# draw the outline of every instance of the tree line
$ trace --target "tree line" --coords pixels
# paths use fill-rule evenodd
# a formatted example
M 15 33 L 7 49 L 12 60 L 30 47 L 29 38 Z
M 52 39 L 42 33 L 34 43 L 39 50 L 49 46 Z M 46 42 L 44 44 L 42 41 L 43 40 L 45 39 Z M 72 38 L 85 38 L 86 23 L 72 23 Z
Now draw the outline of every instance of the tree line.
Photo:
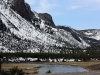
M 10 59 L 11 58 L 17 58 L 21 57 L 26 58 L 32 58 L 45 59 L 50 59 L 48 58 L 53 59 L 75 59 L 75 61 L 82 60 L 80 61 L 85 61 L 93 59 L 99 59 L 100 57 L 100 51 L 98 50 L 91 50 L 93 49 L 89 50 L 91 49 L 87 50 L 80 50 L 76 49 L 78 50 L 74 49 L 73 50 L 66 52 L 63 50 L 59 53 L 22 53 L 18 52 L 14 53 L 0 53 L 0 58 L 1 58 L 5 57 Z

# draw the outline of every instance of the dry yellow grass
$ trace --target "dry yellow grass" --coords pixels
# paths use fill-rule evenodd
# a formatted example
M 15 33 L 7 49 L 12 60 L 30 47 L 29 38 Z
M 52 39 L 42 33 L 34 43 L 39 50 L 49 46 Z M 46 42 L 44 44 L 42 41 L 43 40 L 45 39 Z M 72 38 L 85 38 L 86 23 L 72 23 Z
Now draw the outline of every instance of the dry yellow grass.
M 8 70 L 13 67 L 16 66 L 18 66 L 19 69 L 22 69 L 25 73 L 29 73 L 33 74 L 38 72 L 36 71 L 40 68 L 37 66 L 32 66 L 27 64 L 21 63 L 16 64 L 12 63 L 6 63 L 2 64 L 2 69 L 7 70 Z

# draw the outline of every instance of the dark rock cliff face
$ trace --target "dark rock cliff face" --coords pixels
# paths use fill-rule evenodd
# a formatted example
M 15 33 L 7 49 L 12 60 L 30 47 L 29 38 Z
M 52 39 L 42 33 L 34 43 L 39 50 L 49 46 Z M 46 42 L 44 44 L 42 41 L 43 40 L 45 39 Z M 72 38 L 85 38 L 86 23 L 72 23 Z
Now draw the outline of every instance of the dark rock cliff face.
M 55 25 L 52 19 L 52 16 L 50 14 L 46 13 L 39 13 L 39 17 L 44 20 L 45 20 L 45 24 L 46 24 L 50 26 L 55 27 Z
M 34 16 L 34 15 L 31 10 L 29 5 L 24 2 L 26 1 L 22 0 L 13 0 L 13 4 L 12 9 L 18 13 L 20 15 L 27 20 L 31 22 L 31 17 Z
M 33 19 L 34 21 L 35 16 L 33 12 L 32 12 L 30 7 L 27 3 L 26 4 L 24 0 L 13 0 L 13 4 L 12 9 L 15 11 L 24 18 L 29 21 L 32 22 Z M 50 15 L 47 13 L 39 13 L 39 17 L 44 20 L 45 20 L 45 24 L 49 25 L 50 26 L 55 27 L 55 25 L 52 19 L 51 15 Z
M 3 24 L 1 20 L 0 21 L 0 31 L 4 31 L 3 32 L 7 30 L 6 26 Z
M 72 31 L 69 27 L 61 26 L 56 26 L 56 28 L 60 29 L 64 29 L 66 31 L 71 32 Z

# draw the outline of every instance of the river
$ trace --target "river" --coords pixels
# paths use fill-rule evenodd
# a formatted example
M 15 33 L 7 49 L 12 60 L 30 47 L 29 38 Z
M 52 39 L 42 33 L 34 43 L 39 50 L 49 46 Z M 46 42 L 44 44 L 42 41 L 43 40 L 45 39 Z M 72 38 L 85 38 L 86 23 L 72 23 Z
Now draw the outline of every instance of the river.
M 53 73 L 61 73 L 74 72 L 87 72 L 89 71 L 79 66 L 75 66 L 65 65 L 55 65 L 41 64 L 33 64 L 39 66 L 40 66 L 42 67 L 38 70 L 38 74 L 44 74 L 48 71 L 50 70 L 52 74 Z

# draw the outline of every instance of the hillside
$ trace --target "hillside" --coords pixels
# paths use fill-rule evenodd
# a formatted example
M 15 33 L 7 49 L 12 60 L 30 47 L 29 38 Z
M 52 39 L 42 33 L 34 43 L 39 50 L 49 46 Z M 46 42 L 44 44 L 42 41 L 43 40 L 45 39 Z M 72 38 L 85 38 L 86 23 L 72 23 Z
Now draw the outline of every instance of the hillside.
M 76 30 L 70 27 L 58 26 L 56 26 L 52 19 L 52 16 L 50 14 L 46 13 L 38 13 L 35 11 L 31 11 L 31 9 L 29 5 L 23 0 L 0 0 L 0 51 L 5 52 L 40 52 L 50 52 L 57 53 L 61 51 L 62 50 L 57 48 L 61 47 L 72 48 L 77 48 L 77 47 L 81 48 L 85 48 L 91 46 L 95 44 L 96 45 L 100 44 L 100 38 L 99 33 L 100 35 L 100 30 Z

